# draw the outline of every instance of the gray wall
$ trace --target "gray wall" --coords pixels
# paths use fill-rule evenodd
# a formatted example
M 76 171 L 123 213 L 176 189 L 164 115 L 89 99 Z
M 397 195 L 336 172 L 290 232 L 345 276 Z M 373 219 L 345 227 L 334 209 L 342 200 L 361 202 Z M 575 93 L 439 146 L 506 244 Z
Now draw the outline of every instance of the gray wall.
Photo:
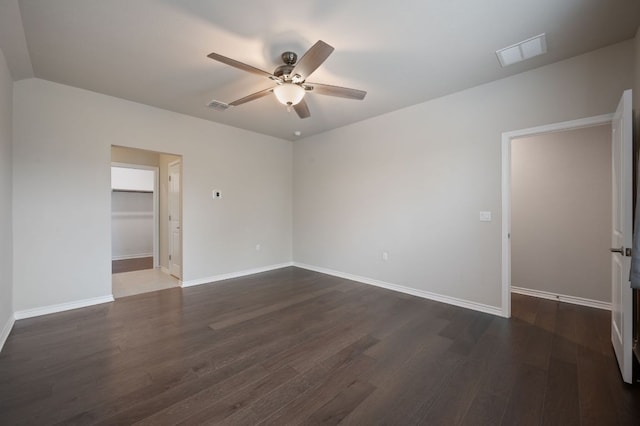
M 119 146 L 112 146 L 111 151 L 111 162 L 150 166 L 153 167 L 159 167 L 160 163 L 160 153 L 151 151 L 138 149 Z
M 560 62 L 301 140 L 294 145 L 294 261 L 493 307 L 501 307 L 501 136 L 503 132 L 613 112 L 623 91 L 633 85 L 634 46 L 631 40 Z M 479 211 L 492 211 L 493 222 L 479 222 Z M 389 253 L 388 261 L 381 259 L 383 250 Z
M 7 327 L 13 319 L 13 286 L 12 243 L 13 239 L 12 226 L 12 121 L 13 83 L 2 50 L 0 50 L 0 349 L 3 343 L 2 338 L 9 331 Z
M 112 259 L 123 259 L 147 256 L 153 256 L 154 209 L 153 202 L 153 193 L 113 191 L 111 195 L 111 210 L 112 214 L 111 229 Z
M 611 165 L 611 125 L 600 126 L 522 138 L 512 141 L 512 286 L 604 302 L 611 302 L 611 258 L 609 250 L 611 241 L 611 208 L 612 198 Z
M 111 295 L 110 240 L 110 181 L 111 147 L 114 143 L 135 148 L 182 155 L 183 164 L 183 281 L 197 281 L 225 274 L 282 264 L 291 261 L 291 182 L 292 146 L 291 142 L 39 79 L 27 79 L 14 83 L 14 208 L 21 214 L 14 216 L 14 282 L 16 311 Z M 214 188 L 224 192 L 223 200 L 212 200 L 211 192 Z M 255 251 L 256 244 L 261 244 L 262 251 Z

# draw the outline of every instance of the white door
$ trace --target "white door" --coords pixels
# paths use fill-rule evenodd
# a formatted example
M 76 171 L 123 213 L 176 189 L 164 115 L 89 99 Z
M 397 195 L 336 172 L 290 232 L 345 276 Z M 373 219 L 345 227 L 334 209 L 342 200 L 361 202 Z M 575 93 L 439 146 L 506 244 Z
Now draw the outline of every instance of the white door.
M 632 244 L 632 117 L 631 90 L 627 90 L 623 94 L 616 111 L 612 124 L 612 159 L 613 182 L 612 239 L 612 302 L 611 335 L 613 345 L 623 380 L 630 384 L 632 380 L 632 292 L 630 285 L 630 259 L 629 255 Z
M 180 161 L 175 161 L 169 164 L 168 179 L 169 177 L 168 188 L 169 230 L 169 270 L 171 275 L 181 278 L 182 253 L 181 252 L 181 196 L 180 187 L 181 165 Z

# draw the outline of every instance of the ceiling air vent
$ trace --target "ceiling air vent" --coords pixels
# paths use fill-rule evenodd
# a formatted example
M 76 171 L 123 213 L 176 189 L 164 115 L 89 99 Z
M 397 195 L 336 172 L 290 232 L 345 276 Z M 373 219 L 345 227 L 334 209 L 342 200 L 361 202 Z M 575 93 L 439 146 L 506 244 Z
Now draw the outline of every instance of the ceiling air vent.
M 539 35 L 520 42 L 496 51 L 496 54 L 501 65 L 503 67 L 546 53 L 547 50 L 545 32 Z
M 207 107 L 211 108 L 218 111 L 224 111 L 229 108 L 229 104 L 219 101 L 215 100 L 211 100 L 207 105 Z

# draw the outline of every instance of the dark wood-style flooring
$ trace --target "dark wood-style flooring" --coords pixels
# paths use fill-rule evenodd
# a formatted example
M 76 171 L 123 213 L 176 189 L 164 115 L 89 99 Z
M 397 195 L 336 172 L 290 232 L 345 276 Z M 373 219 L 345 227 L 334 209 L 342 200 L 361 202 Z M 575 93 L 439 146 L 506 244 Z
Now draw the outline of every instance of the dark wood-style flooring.
M 509 320 L 296 268 L 287 268 L 243 278 L 185 289 L 172 289 L 120 299 L 113 303 L 18 321 L 0 354 L 0 424 L 198 425 L 203 424 L 252 425 L 256 424 L 449 425 L 636 425 L 640 424 L 640 389 L 621 382 L 609 340 L 609 312 L 517 295 L 513 296 L 513 318 Z
M 136 271 L 140 270 L 153 269 L 153 257 L 146 257 L 142 258 L 138 258 L 117 260 L 112 260 L 112 273 L 118 273 Z

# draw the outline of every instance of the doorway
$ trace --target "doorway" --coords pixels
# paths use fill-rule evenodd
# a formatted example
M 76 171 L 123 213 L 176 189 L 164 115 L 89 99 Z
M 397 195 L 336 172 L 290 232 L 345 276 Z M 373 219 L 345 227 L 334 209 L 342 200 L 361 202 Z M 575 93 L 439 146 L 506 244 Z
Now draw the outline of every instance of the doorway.
M 150 166 L 112 162 L 111 171 L 111 220 L 112 242 L 112 272 L 117 273 L 148 269 L 152 269 L 158 266 L 159 261 L 158 238 L 158 216 L 159 212 L 158 199 L 158 168 Z
M 503 316 L 507 317 L 511 316 L 512 270 L 512 252 L 513 248 L 512 231 L 512 215 L 513 211 L 512 198 L 512 144 L 515 140 L 542 135 L 552 135 L 559 132 L 569 132 L 573 130 L 585 129 L 598 126 L 611 126 L 613 114 L 604 115 L 543 126 L 504 133 L 502 137 L 502 210 L 503 214 L 502 223 L 502 304 Z M 530 295 L 541 297 L 553 298 L 559 300 L 560 292 L 554 292 L 542 290 Z M 564 302 L 583 302 L 578 298 L 565 298 Z M 553 210 L 554 206 L 549 206 L 548 211 L 544 215 L 549 215 Z M 609 257 L 608 244 L 602 248 Z M 595 307 L 606 308 L 606 303 Z M 610 280 L 605 281 L 610 285 Z M 580 220 L 577 216 L 574 220 Z M 609 209 L 611 204 L 607 203 Z
M 611 240 L 612 166 L 611 124 L 598 125 L 511 139 L 511 292 L 515 293 L 596 308 L 611 310 L 611 255 L 609 251 Z
M 119 146 L 112 146 L 112 201 L 111 206 L 112 226 L 112 291 L 114 298 L 118 298 L 180 286 L 181 268 L 177 270 L 169 263 L 170 251 L 173 250 L 180 254 L 177 264 L 181 264 L 181 238 L 174 239 L 169 231 L 169 217 L 175 220 L 177 229 L 181 230 L 181 215 L 172 215 L 169 210 L 170 206 L 174 211 L 181 212 L 181 201 L 180 192 L 173 190 L 179 195 L 170 202 L 170 164 L 181 164 L 181 157 L 176 155 Z M 174 167 L 172 178 L 181 190 L 181 168 L 176 172 Z
M 181 160 L 175 160 L 168 164 L 168 197 L 169 249 L 168 255 L 169 269 L 169 273 L 177 278 L 181 278 L 182 268 L 182 248 L 181 213 Z

